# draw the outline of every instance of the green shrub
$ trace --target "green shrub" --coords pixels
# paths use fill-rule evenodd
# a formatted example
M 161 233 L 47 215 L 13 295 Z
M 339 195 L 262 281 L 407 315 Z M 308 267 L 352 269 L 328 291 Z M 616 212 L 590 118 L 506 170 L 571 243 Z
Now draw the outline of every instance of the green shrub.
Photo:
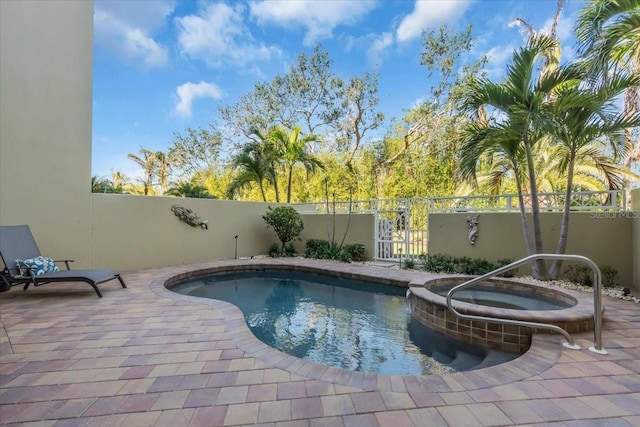
M 293 244 L 291 243 L 287 245 L 286 245 L 283 252 L 283 255 L 289 257 L 293 257 L 297 255 L 297 252 Z
M 338 251 L 336 247 L 336 256 L 330 259 L 336 259 L 342 262 L 344 262 L 349 263 L 353 261 L 350 254 L 347 251 L 343 250 Z
M 368 258 L 367 253 L 364 245 L 357 243 L 355 244 L 345 244 L 342 250 L 350 255 L 351 261 L 358 262 L 365 262 Z
M 333 245 L 328 241 L 317 239 L 311 239 L 306 242 L 304 255 L 308 258 L 340 260 L 344 262 L 361 261 L 365 261 L 367 257 L 366 251 L 364 245 L 360 244 L 352 244 L 344 245 L 340 251 L 337 245 Z
M 299 237 L 304 227 L 301 215 L 293 207 L 287 206 L 278 206 L 280 207 L 273 208 L 269 207 L 263 218 L 267 224 L 267 227 L 272 227 L 282 244 L 282 252 L 285 252 L 285 244 Z
M 328 241 L 317 239 L 309 239 L 305 245 L 305 251 L 304 253 L 305 257 L 309 258 L 326 259 L 326 254 L 328 254 L 330 249 Z
M 591 287 L 593 286 L 593 272 L 589 267 L 580 265 L 570 265 L 565 273 L 568 280 L 572 281 L 572 282 Z
M 516 276 L 519 270 L 519 268 L 515 268 L 513 269 L 505 272 L 498 275 L 500 277 L 504 277 L 508 278 Z M 511 259 L 506 258 L 508 259 L 501 259 L 496 261 L 496 268 L 499 268 L 510 264 L 515 261 Z
M 277 243 L 273 243 L 270 247 L 268 253 L 269 256 L 273 258 L 276 258 L 280 256 L 281 254 L 280 247 Z
M 455 263 L 453 257 L 447 255 L 441 254 L 435 254 L 433 255 L 427 255 L 424 261 L 424 265 L 423 266 L 426 271 L 434 272 L 449 273 L 455 273 Z
M 409 257 L 404 260 L 403 267 L 405 269 L 414 269 L 416 265 L 416 263 L 414 259 L 410 257 Z
M 618 275 L 618 271 L 610 265 L 606 265 L 601 267 L 600 266 L 600 270 L 602 275 L 602 285 L 605 287 L 612 287 L 617 285 Z
M 511 263 L 511 259 L 503 259 L 494 263 L 482 258 L 458 257 L 454 257 L 442 254 L 435 254 L 431 255 L 422 255 L 418 257 L 423 266 L 426 271 L 440 273 L 454 273 L 479 276 L 490 272 L 500 267 Z M 513 269 L 498 276 L 505 277 L 514 277 L 518 269 Z

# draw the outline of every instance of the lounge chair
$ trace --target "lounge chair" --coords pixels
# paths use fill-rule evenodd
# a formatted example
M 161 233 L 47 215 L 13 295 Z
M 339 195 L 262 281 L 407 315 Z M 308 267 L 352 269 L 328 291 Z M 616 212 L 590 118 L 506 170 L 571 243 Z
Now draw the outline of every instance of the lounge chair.
M 102 297 L 97 285 L 117 278 L 123 288 L 127 287 L 118 272 L 111 270 L 71 270 L 68 264 L 74 260 L 50 260 L 52 269 L 58 263 L 64 262 L 66 270 L 40 272 L 24 266 L 20 269 L 16 260 L 25 260 L 30 261 L 42 256 L 28 225 L 19 225 L 17 226 L 0 226 L 0 257 L 4 263 L 5 267 L 0 273 L 0 284 L 7 290 L 13 286 L 24 285 L 24 291 L 32 284 L 38 286 L 55 282 L 86 282 L 94 289 L 98 297 Z

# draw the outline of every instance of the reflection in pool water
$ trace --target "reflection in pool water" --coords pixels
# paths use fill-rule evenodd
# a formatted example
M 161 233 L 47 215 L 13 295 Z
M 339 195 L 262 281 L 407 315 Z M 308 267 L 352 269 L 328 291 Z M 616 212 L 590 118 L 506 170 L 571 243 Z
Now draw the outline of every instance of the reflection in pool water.
M 405 298 L 406 289 L 358 281 L 339 279 L 316 274 L 266 270 L 268 271 L 220 274 L 188 280 L 171 287 L 172 291 L 188 295 L 224 300 L 238 306 L 243 313 L 249 327 L 256 337 L 268 345 L 288 354 L 314 362 L 349 370 L 394 375 L 417 375 L 474 369 L 514 359 L 517 355 L 474 346 L 454 340 L 430 329 L 412 319 Z

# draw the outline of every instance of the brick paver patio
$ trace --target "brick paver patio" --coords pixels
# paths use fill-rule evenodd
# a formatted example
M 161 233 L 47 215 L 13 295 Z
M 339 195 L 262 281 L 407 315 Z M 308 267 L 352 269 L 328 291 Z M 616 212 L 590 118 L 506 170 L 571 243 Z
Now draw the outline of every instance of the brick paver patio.
M 283 354 L 264 345 L 250 333 L 239 310 L 227 303 L 178 295 L 162 287 L 167 278 L 197 269 L 248 261 L 219 261 L 200 264 L 124 273 L 128 288 L 123 290 L 116 282 L 100 285 L 104 298 L 98 299 L 91 288 L 83 284 L 51 284 L 23 292 L 19 287 L 0 295 L 0 425 L 67 426 L 98 425 L 121 426 L 209 426 L 226 425 L 307 426 L 456 426 L 546 425 L 559 426 L 640 426 L 640 305 L 605 297 L 604 345 L 609 355 L 598 355 L 585 350 L 593 341 L 593 334 L 576 335 L 581 351 L 562 349 L 558 336 L 536 335 L 530 350 L 518 359 L 502 365 L 463 373 L 417 377 L 384 376 L 346 371 L 310 363 Z M 413 280 L 421 273 L 326 262 L 333 269 Z M 292 259 L 291 263 L 308 263 L 314 261 Z

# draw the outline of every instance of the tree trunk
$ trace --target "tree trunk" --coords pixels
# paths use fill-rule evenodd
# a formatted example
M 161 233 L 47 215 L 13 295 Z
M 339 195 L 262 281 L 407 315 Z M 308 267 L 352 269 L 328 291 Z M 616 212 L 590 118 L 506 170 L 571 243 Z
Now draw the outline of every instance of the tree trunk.
M 290 203 L 291 197 L 292 177 L 293 170 L 293 166 L 290 166 L 289 168 L 288 179 L 287 198 L 287 203 Z
M 262 181 L 259 181 L 259 187 L 261 194 L 263 198 L 263 201 L 266 202 L 266 197 L 263 184 Z
M 534 240 L 535 254 L 544 253 L 540 220 L 540 212 L 536 179 L 531 144 L 527 135 L 525 134 L 523 138 L 525 144 L 530 188 L 533 225 Z M 548 280 L 548 277 L 545 262 L 541 258 L 532 262 L 532 272 L 535 279 L 542 280 Z
M 278 185 L 277 178 L 274 173 L 273 181 L 276 200 L 277 203 L 281 202 L 280 201 L 279 187 Z
M 526 211 L 524 201 L 522 186 L 519 176 L 519 170 L 516 162 L 513 162 L 515 176 L 520 210 L 520 214 L 524 236 L 525 244 L 527 250 L 527 254 L 531 255 L 535 253 L 531 239 L 528 223 L 526 217 Z
M 570 160 L 568 168 L 568 173 L 566 195 L 565 203 L 563 212 L 559 238 L 556 253 L 561 254 L 565 253 L 568 237 L 569 222 L 570 214 L 572 187 L 575 158 L 575 150 L 572 149 L 570 155 Z M 549 277 L 554 280 L 558 278 L 563 261 L 561 260 L 554 260 L 549 272 Z

